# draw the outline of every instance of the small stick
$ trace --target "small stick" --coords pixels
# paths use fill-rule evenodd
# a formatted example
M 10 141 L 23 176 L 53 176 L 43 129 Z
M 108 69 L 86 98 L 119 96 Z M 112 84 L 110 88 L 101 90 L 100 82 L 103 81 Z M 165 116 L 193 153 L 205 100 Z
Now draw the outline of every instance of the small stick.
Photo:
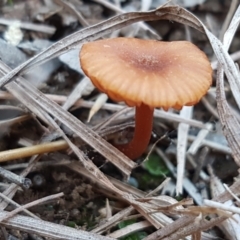
M 4 130 L 4 128 L 7 129 L 8 127 L 17 123 L 20 123 L 28 120 L 32 117 L 29 115 L 21 115 L 23 116 L 16 117 L 11 119 L 5 120 L 0 121 L 0 126 L 1 130 Z
M 56 30 L 56 28 L 55 27 L 42 24 L 38 24 L 27 22 L 19 22 L 20 24 L 20 28 L 33 31 L 41 32 L 49 34 L 54 34 Z M 9 26 L 16 22 L 18 20 L 11 20 L 3 18 L 0 18 L 0 23 L 1 25 L 5 25 Z
M 234 199 L 238 201 L 238 203 L 240 203 L 240 199 L 236 196 L 237 195 L 233 193 L 229 187 L 225 184 L 223 184 L 223 185 L 228 192 L 229 192 L 231 196 L 233 196 Z
M 232 20 L 239 3 L 238 4 L 238 0 L 232 0 L 231 3 L 228 13 L 226 17 L 222 26 L 222 28 L 219 35 L 219 39 L 222 41 L 224 37 L 224 35 L 228 28 L 231 21 Z
M 11 204 L 15 207 L 21 207 L 21 205 L 20 205 L 8 197 L 2 193 L 0 191 L 0 196 L 3 200 L 4 198 L 4 201 Z M 36 219 L 40 219 L 39 217 L 29 211 L 30 210 L 24 209 L 23 212 L 32 217 Z
M 64 195 L 61 191 L 61 193 L 56 194 L 45 197 L 31 202 L 22 206 L 21 206 L 14 210 L 8 213 L 4 216 L 1 219 L 0 217 L 0 222 L 1 222 L 7 219 L 12 217 L 18 213 L 26 209 L 34 206 L 47 201 L 62 197 Z
M 64 9 L 73 14 L 78 18 L 78 20 L 83 27 L 86 27 L 90 25 L 88 23 L 83 16 L 80 11 L 77 10 L 73 3 L 69 2 L 70 1 L 58 0 L 54 0 L 54 2 L 60 6 L 62 6 Z
M 240 209 L 237 207 L 233 206 L 229 206 L 225 204 L 210 200 L 205 199 L 204 201 L 203 201 L 206 206 L 215 208 L 219 210 L 219 209 L 222 210 L 228 211 L 234 213 L 240 214 Z
M 16 174 L 1 167 L 0 168 L 0 176 L 6 179 L 11 182 L 24 187 L 24 188 L 28 189 L 32 184 L 31 180 L 27 178 L 25 178 Z
M 6 161 L 18 159 L 28 157 L 39 154 L 47 153 L 56 151 L 61 150 L 67 149 L 69 147 L 68 146 L 67 142 L 63 140 L 53 142 L 40 144 L 33 146 L 25 147 L 16 149 L 8 150 L 0 152 L 0 162 L 4 162 Z

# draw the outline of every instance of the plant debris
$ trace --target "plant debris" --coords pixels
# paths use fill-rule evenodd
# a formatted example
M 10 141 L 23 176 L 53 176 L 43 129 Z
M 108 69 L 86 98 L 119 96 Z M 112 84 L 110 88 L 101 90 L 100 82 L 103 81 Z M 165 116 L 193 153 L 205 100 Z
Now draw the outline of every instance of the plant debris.
M 240 239 L 239 227 L 240 215 L 239 209 L 240 181 L 239 173 L 240 159 L 240 113 L 239 49 L 240 33 L 238 29 L 240 20 L 240 8 L 238 1 L 206 1 L 114 0 L 95 0 L 91 1 L 79 0 L 68 1 L 64 0 L 26 0 L 1 1 L 0 29 L 2 33 L 0 40 L 0 87 L 0 126 L 1 130 L 0 149 L 1 175 L 0 190 L 0 239 L 110 239 L 178 240 L 183 239 Z M 208 92 L 196 106 L 184 108 L 180 111 L 156 109 L 154 115 L 153 131 L 148 149 L 135 163 L 111 144 L 118 141 L 127 142 L 132 138 L 134 127 L 134 111 L 122 103 L 113 102 L 96 90 L 81 69 L 78 56 L 83 43 L 111 37 L 132 37 L 168 41 L 189 40 L 207 54 L 214 71 L 213 78 L 214 82 Z

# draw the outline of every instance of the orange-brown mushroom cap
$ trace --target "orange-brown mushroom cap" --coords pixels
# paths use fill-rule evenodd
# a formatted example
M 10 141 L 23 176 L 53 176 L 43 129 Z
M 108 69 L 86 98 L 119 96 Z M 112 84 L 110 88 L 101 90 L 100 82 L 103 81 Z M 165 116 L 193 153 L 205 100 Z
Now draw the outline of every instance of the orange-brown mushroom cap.
M 151 40 L 144 40 L 133 38 L 113 38 L 84 44 L 80 53 L 80 58 L 81 66 L 84 72 L 92 81 L 95 86 L 101 91 L 109 95 L 109 97 L 116 101 L 123 101 L 130 106 L 139 106 L 143 104 L 150 106 L 151 108 L 160 107 L 167 109 L 171 107 L 178 109 L 185 105 L 193 105 L 199 101 L 203 95 L 205 95 L 212 82 L 212 69 L 209 61 L 207 57 L 203 52 L 190 42 L 184 41 L 167 42 Z

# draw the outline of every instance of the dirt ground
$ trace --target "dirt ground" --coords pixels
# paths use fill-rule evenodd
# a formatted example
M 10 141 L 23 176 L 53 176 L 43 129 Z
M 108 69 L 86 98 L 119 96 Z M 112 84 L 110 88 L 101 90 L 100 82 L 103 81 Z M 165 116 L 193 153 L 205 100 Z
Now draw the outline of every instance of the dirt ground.
M 239 176 L 240 157 L 239 112 L 240 87 L 238 71 L 240 41 L 238 0 L 216 0 L 168 1 L 154 0 L 26 0 L 2 0 L 0 10 L 0 58 L 1 62 L 0 99 L 0 158 L 1 166 L 0 199 L 0 239 L 16 240 L 65 239 L 122 239 L 126 240 L 181 239 L 240 239 L 239 208 L 240 181 Z M 175 41 L 186 40 L 192 42 L 206 54 L 213 69 L 213 82 L 207 94 L 193 107 L 185 107 L 180 110 L 170 109 L 166 112 L 160 108 L 155 110 L 152 133 L 148 149 L 135 161 L 130 160 L 111 145 L 117 141 L 128 142 L 132 138 L 134 130 L 134 117 L 133 110 L 102 95 L 84 75 L 79 62 L 79 52 L 82 44 L 102 38 L 114 37 L 131 37 L 164 41 Z M 220 85 L 222 75 L 225 83 Z M 231 42 L 228 50 L 227 41 Z M 161 5 L 160 9 L 154 12 Z

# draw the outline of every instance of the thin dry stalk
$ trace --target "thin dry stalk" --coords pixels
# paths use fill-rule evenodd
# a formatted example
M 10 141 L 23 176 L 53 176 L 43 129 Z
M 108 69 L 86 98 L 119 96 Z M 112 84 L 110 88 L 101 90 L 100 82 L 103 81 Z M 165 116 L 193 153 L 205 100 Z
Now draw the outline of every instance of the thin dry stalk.
M 38 205 L 48 201 L 51 201 L 61 197 L 65 194 L 62 193 L 57 193 L 59 194 L 56 194 L 39 199 L 35 201 L 32 201 L 32 202 L 19 207 L 5 215 L 4 217 L 0 218 L 0 223 L 7 220 L 8 219 L 14 216 L 20 212 L 28 208 L 30 208 L 36 205 Z
M 112 18 L 104 22 L 75 33 L 54 44 L 49 48 L 34 57 L 13 70 L 11 70 L 2 64 L 1 69 L 3 77 L 0 81 L 1 86 L 13 80 L 16 75 L 20 75 L 34 66 L 47 61 L 67 51 L 72 48 L 77 47 L 87 41 L 94 40 L 123 27 L 135 22 L 149 20 L 147 21 L 166 19 L 180 22 L 194 27 L 198 30 L 204 32 L 208 37 L 218 60 L 221 65 L 218 65 L 217 92 L 217 101 L 220 121 L 224 127 L 224 132 L 232 151 L 235 161 L 239 164 L 240 155 L 239 138 L 239 133 L 240 129 L 238 121 L 231 112 L 225 97 L 223 79 L 223 72 L 225 72 L 230 84 L 230 86 L 238 106 L 240 106 L 239 87 L 239 72 L 227 52 L 230 43 L 239 23 L 239 9 L 231 22 L 228 33 L 224 37 L 224 46 L 217 38 L 213 36 L 199 20 L 190 13 L 182 8 L 174 6 L 166 6 L 150 12 L 134 13 L 127 13 Z M 67 112 L 62 110 L 62 108 L 50 101 L 22 78 L 18 78 L 6 86 L 19 100 L 63 137 L 81 161 L 85 168 L 105 187 L 116 194 L 120 196 L 137 210 L 157 228 L 162 226 L 161 220 L 157 218 L 153 218 L 148 214 L 152 206 L 149 204 L 144 203 L 139 204 L 134 197 L 121 191 L 112 184 L 89 160 L 64 134 L 53 119 L 55 118 L 70 129 L 91 146 L 111 161 L 115 161 L 116 165 L 125 162 L 121 169 L 128 176 L 134 166 L 127 163 L 128 159 L 115 150 L 98 135 L 93 132 Z M 226 219 L 223 217 L 216 218 L 206 223 L 196 224 L 189 224 L 197 217 L 182 217 L 160 230 L 153 239 L 158 239 L 160 235 L 166 239 L 178 239 L 209 228 Z M 235 194 L 239 192 L 239 180 L 230 188 Z M 232 198 L 229 193 L 225 192 L 219 196 L 219 201 L 223 201 L 224 198 Z M 12 221 L 11 226 L 17 227 Z M 23 227 L 18 227 L 22 231 Z M 38 228 L 34 228 L 36 233 Z M 52 237 L 50 234 L 46 237 Z M 39 225 L 39 222 L 34 223 Z M 15 219 L 15 217 L 9 220 Z M 11 223 L 9 222 L 3 224 Z
M 38 144 L 33 146 L 24 147 L 16 149 L 14 149 L 3 151 L 0 152 L 0 162 L 4 162 L 12 160 L 21 159 L 21 158 L 30 157 L 34 155 L 42 154 L 52 152 L 68 149 L 68 145 L 67 142 L 63 140 L 59 140 L 54 142 Z
M 111 238 L 88 232 L 78 229 L 71 228 L 66 226 L 53 223 L 28 217 L 17 215 L 7 220 L 9 221 L 7 221 L 1 222 L 1 225 L 6 227 L 10 229 L 17 229 L 21 231 L 35 234 L 52 239 L 57 239 L 61 240 L 65 239 L 74 240 L 87 240 L 91 239 L 106 240 L 113 240 L 113 238 Z M 4 211 L 0 211 L 0 219 L 2 219 L 6 217 L 8 213 L 8 212 Z
M 0 193 L 0 197 L 8 203 L 12 204 L 13 206 L 17 208 L 21 207 L 21 205 L 20 205 L 6 196 L 4 194 Z M 40 219 L 40 218 L 26 209 L 21 210 L 26 214 L 34 218 L 39 219 Z
M 55 27 L 42 24 L 38 24 L 27 22 L 20 22 L 17 20 L 11 20 L 3 18 L 0 18 L 0 23 L 1 25 L 5 25 L 9 26 L 13 24 L 17 21 L 19 23 L 19 27 L 23 29 L 28 30 L 40 32 L 50 34 L 54 34 L 56 30 Z
M 28 188 L 30 187 L 32 183 L 30 179 L 22 177 L 1 167 L 0 168 L 0 176 L 11 182 L 24 187 L 24 188 Z
M 15 194 L 19 187 L 15 184 L 13 183 L 2 193 L 5 195 L 9 198 L 12 198 Z M 23 171 L 20 175 L 24 177 L 31 171 L 35 164 L 39 159 L 40 158 L 35 156 L 31 158 L 27 168 Z M 7 202 L 3 200 L 4 201 L 0 201 L 0 209 L 4 209 L 8 206 L 8 202 Z
M 85 19 L 80 12 L 76 10 L 75 6 L 70 2 L 62 0 L 53 0 L 54 2 L 60 6 L 61 6 L 66 10 L 73 14 L 74 15 L 78 18 L 78 20 L 83 27 L 85 27 L 89 26 L 88 22 Z

